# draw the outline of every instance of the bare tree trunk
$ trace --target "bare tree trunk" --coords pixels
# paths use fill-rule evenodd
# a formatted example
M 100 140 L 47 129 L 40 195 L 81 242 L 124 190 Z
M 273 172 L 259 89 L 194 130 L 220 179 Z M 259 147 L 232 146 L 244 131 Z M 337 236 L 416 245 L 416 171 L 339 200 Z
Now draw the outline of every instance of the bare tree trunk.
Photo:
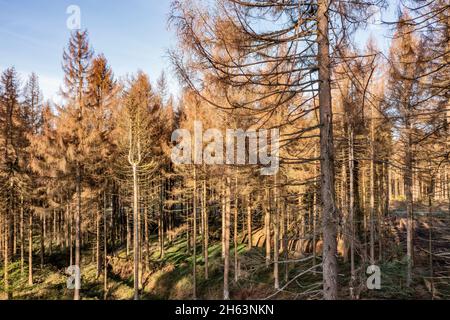
M 69 223 L 68 221 L 69 227 L 68 225 L 69 231 L 69 265 L 72 266 L 73 264 L 73 228 L 73 221 L 74 217 L 73 217 L 70 204 L 69 203 L 68 219 Z
M 235 282 L 238 282 L 239 278 L 239 271 L 238 250 L 238 209 L 239 211 L 238 204 L 239 206 L 238 199 L 238 192 L 237 175 L 237 171 L 236 169 L 235 180 L 234 201 L 234 230 L 233 234 L 234 242 L 233 248 L 234 246 L 234 278 Z
M 349 217 L 348 218 L 347 195 L 347 187 L 346 189 L 347 181 L 347 168 L 346 155 L 345 148 L 342 148 L 342 154 L 341 177 L 341 208 L 343 216 L 344 221 L 343 222 L 343 230 L 344 252 L 343 254 L 344 262 L 347 263 L 349 259 L 349 238 L 350 238 L 348 230 L 348 225 L 349 225 L 348 221 Z M 342 126 L 345 127 L 345 125 Z
M 81 237 L 81 191 L 82 193 L 81 187 L 81 171 L 80 164 L 77 164 L 77 181 L 76 185 L 77 199 L 77 209 L 75 213 L 75 264 L 81 272 L 81 257 L 80 255 Z M 74 300 L 80 300 L 80 282 L 79 284 L 80 279 L 77 278 L 74 293 Z
M 21 259 L 20 266 L 21 274 L 23 277 L 24 271 L 24 245 L 25 247 L 24 238 L 24 206 L 23 195 L 21 195 L 20 202 L 20 255 Z
M 163 258 L 165 253 L 164 250 L 165 243 L 164 242 L 164 207 L 163 203 L 164 189 L 164 181 L 161 177 L 160 184 L 160 189 L 159 210 L 159 237 L 160 253 L 160 257 Z
M 142 230 L 142 216 L 141 206 L 139 200 L 141 199 L 140 194 L 141 194 L 140 190 L 140 186 L 139 177 L 138 180 L 138 187 L 137 191 L 138 197 L 137 220 L 138 240 L 138 268 L 139 272 L 138 281 L 139 279 L 138 286 L 139 290 L 142 290 L 143 285 L 142 284 L 143 276 L 142 271 L 143 273 L 142 258 L 142 234 L 141 236 Z
M 229 289 L 229 267 L 230 263 L 229 259 L 230 259 L 229 255 L 230 247 L 230 222 L 231 210 L 230 205 L 231 195 L 230 186 L 231 182 L 229 177 L 226 178 L 225 193 L 225 225 L 224 240 L 224 300 L 230 300 Z
M 350 240 L 350 260 L 351 270 L 350 291 L 350 295 L 351 299 L 355 299 L 355 294 L 354 289 L 356 284 L 355 257 L 355 227 L 354 223 L 355 201 L 354 194 L 355 190 L 354 185 L 354 135 L 353 128 L 349 124 L 349 218 Z
M 146 255 L 146 268 L 148 269 L 150 261 L 150 255 L 149 236 L 149 230 L 148 211 L 148 203 L 146 200 L 145 204 L 144 215 L 144 230 L 145 236 L 144 236 Z
M 221 212 L 222 218 L 221 216 L 222 226 L 222 232 L 221 236 L 222 252 L 221 250 L 222 255 L 222 259 L 225 259 L 225 242 L 226 218 L 226 188 L 225 183 L 223 183 L 222 192 L 223 192 L 222 197 L 222 208 Z
M 193 258 L 192 256 L 193 264 L 193 299 L 196 300 L 197 298 L 197 289 L 196 268 L 197 250 L 196 252 L 197 246 L 197 180 L 196 167 L 194 164 L 194 178 L 193 199 Z
M 251 200 L 251 196 L 250 193 L 247 197 L 247 228 L 248 246 L 248 250 L 251 250 L 253 241 L 252 240 L 252 211 Z
M 434 301 L 435 295 L 434 281 L 433 258 L 433 225 L 432 208 L 434 193 L 434 177 L 433 179 L 431 172 L 430 175 L 430 184 L 428 192 L 428 210 L 429 232 L 429 249 L 428 247 L 429 253 L 429 268 L 431 292 L 431 297 Z M 431 162 L 430 164 L 430 169 L 431 167 Z
M 0 214 L 0 256 L 3 262 L 4 256 L 4 234 L 5 222 L 5 218 L 3 214 Z
M 323 232 L 323 289 L 324 299 L 329 300 L 338 299 L 337 268 L 337 212 L 335 200 L 334 177 L 334 162 L 333 125 L 331 102 L 330 70 L 329 43 L 328 33 L 329 29 L 329 0 L 318 0 L 318 33 L 317 38 L 318 46 L 319 80 L 320 128 L 321 166 L 321 185 Z
M 127 232 L 126 250 L 127 258 L 130 254 L 131 248 L 131 243 L 132 242 L 131 237 L 131 227 L 129 210 L 125 209 L 126 221 L 126 234 Z
M 13 198 L 11 199 L 12 207 L 12 229 L 11 227 L 12 235 L 12 253 L 11 258 L 12 258 L 17 255 L 17 220 L 16 222 L 17 217 L 15 216 L 17 216 L 15 208 L 15 198 Z
M 413 251 L 413 225 L 414 221 L 413 216 L 413 206 L 412 183 L 412 152 L 411 147 L 412 143 L 411 128 L 408 118 L 407 123 L 407 131 L 408 139 L 406 147 L 405 175 L 404 179 L 405 181 L 406 204 L 407 210 L 407 275 L 406 284 L 409 288 L 412 282 Z
M 40 266 L 41 270 L 43 269 L 44 265 L 45 245 L 45 220 L 44 222 L 45 213 L 41 213 L 40 220 Z
M 285 263 L 284 262 L 285 268 L 285 282 L 287 283 L 289 279 L 289 265 L 287 262 L 289 258 L 289 245 L 288 241 L 289 223 L 289 213 L 288 215 L 289 208 L 286 204 L 286 202 L 285 202 L 282 208 L 283 210 L 283 214 L 282 218 L 285 222 L 285 228 L 283 232 L 283 236 L 284 250 L 283 248 L 284 253 L 284 257 Z M 315 266 L 315 261 L 314 264 Z
M 264 211 L 265 212 L 264 219 L 265 241 L 266 256 L 265 257 L 266 267 L 269 267 L 271 258 L 271 230 L 270 225 L 271 221 L 270 216 L 270 191 L 269 186 L 266 186 L 265 194 L 265 198 Z
M 370 173 L 370 214 L 369 218 L 370 234 L 370 262 L 373 266 L 375 263 L 375 225 L 374 221 L 375 217 L 375 179 L 376 175 L 375 158 L 375 149 L 374 114 L 373 110 L 374 108 L 372 104 L 371 109 L 371 126 L 370 130 L 371 134 L 371 150 Z
M 10 216 L 11 212 L 10 211 L 9 204 L 10 200 L 8 198 L 7 205 L 8 207 L 6 212 L 6 216 L 4 220 L 4 255 L 3 253 L 4 259 L 4 288 L 8 301 L 11 297 L 9 283 L 9 233 Z
M 208 252 L 209 242 L 209 221 L 207 203 L 207 194 L 206 179 L 204 179 L 203 182 L 203 193 L 202 204 L 202 208 L 204 219 L 204 254 L 205 274 L 205 278 L 207 281 L 209 276 L 208 273 L 208 260 L 209 256 Z
M 100 212 L 100 208 L 98 205 L 96 212 L 96 262 L 97 268 L 96 273 L 96 277 L 99 278 L 101 273 L 101 267 L 100 248 L 100 221 L 101 217 Z
M 279 221 L 278 200 L 279 202 L 278 196 L 277 181 L 277 177 L 275 174 L 274 179 L 274 213 L 273 211 L 274 217 L 274 267 L 273 271 L 274 277 L 274 287 L 276 291 L 280 288 L 279 279 L 279 266 L 278 262 L 279 254 Z
M 313 255 L 313 265 L 316 265 L 317 255 L 317 223 L 319 215 L 318 212 L 318 200 L 317 202 L 318 197 L 317 195 L 318 187 L 317 180 L 314 182 L 313 203 Z M 316 163 L 314 163 L 314 179 L 318 179 L 317 178 L 318 172 Z M 318 152 L 317 147 L 315 147 L 314 152 L 315 158 L 319 157 L 318 156 Z
M 137 167 L 134 163 L 133 168 L 133 236 L 134 234 L 133 241 L 134 265 L 134 300 L 139 300 L 139 240 L 138 217 L 138 182 L 137 171 Z
M 190 211 L 189 206 L 190 208 L 189 199 L 186 199 L 186 206 L 185 215 L 187 222 L 186 234 L 187 248 L 187 254 L 190 254 L 191 250 L 191 241 L 190 230 L 191 226 Z
M 33 211 L 29 209 L 29 219 L 28 228 L 29 226 L 28 233 L 28 283 L 30 286 L 33 285 Z
M 104 279 L 104 300 L 108 299 L 107 298 L 108 292 L 108 268 L 107 247 L 107 201 L 106 194 L 104 191 L 103 200 L 103 240 L 104 252 L 103 257 Z

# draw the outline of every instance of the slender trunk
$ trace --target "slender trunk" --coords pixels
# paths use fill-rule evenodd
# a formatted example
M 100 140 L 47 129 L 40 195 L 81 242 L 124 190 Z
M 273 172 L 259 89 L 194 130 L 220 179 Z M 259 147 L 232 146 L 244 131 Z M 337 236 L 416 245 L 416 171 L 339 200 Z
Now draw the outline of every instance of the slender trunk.
M 125 209 L 126 227 L 126 252 L 127 258 L 130 254 L 131 246 L 131 227 L 130 223 L 129 210 L 127 209 Z
M 141 192 L 140 193 L 140 188 L 139 177 L 138 180 L 138 187 L 137 191 L 138 197 L 137 220 L 138 240 L 138 268 L 139 272 L 138 281 L 139 279 L 138 286 L 139 290 L 142 290 L 142 284 L 143 276 L 142 271 L 143 273 L 142 260 L 142 244 L 141 246 L 142 240 L 142 235 L 141 237 L 142 229 L 141 225 L 142 223 L 142 216 L 141 206 L 139 201 Z
M 252 211 L 251 200 L 251 196 L 250 193 L 247 197 L 247 228 L 248 246 L 248 250 L 251 250 L 253 241 L 252 240 Z
M 371 111 L 371 130 L 370 128 L 371 136 L 371 150 L 370 173 L 370 213 L 369 217 L 370 235 L 370 262 L 373 266 L 375 263 L 375 221 L 374 223 L 375 215 L 375 179 L 376 175 L 375 156 L 375 140 L 374 133 L 375 135 L 374 124 L 374 114 L 373 110 L 374 108 L 372 104 Z
M 56 244 L 56 209 L 54 209 L 53 212 L 53 218 L 52 229 L 52 233 L 50 247 L 50 254 L 52 254 L 53 250 L 53 244 Z
M 139 238 L 138 217 L 138 187 L 137 166 L 133 164 L 133 242 L 134 264 L 134 300 L 139 300 Z
M 407 217 L 407 275 L 406 284 L 409 288 L 412 282 L 413 253 L 413 222 L 414 224 L 413 215 L 413 206 L 412 183 L 412 178 L 413 174 L 412 169 L 412 152 L 411 147 L 412 143 L 411 128 L 408 118 L 407 123 L 407 131 L 408 139 L 406 147 L 405 175 L 405 191 L 406 195 Z
M 318 0 L 318 33 L 317 37 L 318 47 L 319 77 L 320 132 L 321 162 L 321 192 L 323 211 L 322 209 L 323 237 L 323 289 L 324 299 L 329 300 L 334 300 L 338 298 L 337 270 L 337 219 L 334 184 L 334 157 L 332 108 L 331 103 L 330 69 L 329 44 L 328 32 L 329 26 L 329 0 Z
M 149 230 L 148 211 L 148 204 L 146 201 L 145 205 L 146 204 L 144 211 L 144 234 L 145 232 L 144 239 L 145 243 L 146 259 L 145 264 L 146 262 L 146 268 L 148 269 L 150 261 L 150 254 L 149 235 Z
M 237 172 L 236 170 L 235 179 L 234 201 L 234 230 L 233 234 L 234 242 L 233 248 L 234 246 L 234 278 L 235 282 L 238 282 L 239 278 L 239 271 L 238 250 L 238 191 L 237 176 Z
M 29 226 L 28 233 L 28 283 L 30 286 L 33 285 L 33 211 L 29 209 L 29 219 L 28 228 Z
M 160 257 L 163 258 L 165 253 L 164 250 L 165 243 L 164 242 L 164 208 L 163 204 L 164 194 L 164 181 L 165 180 L 161 179 L 160 184 L 161 185 L 160 190 L 159 211 L 160 212 L 159 219 L 159 227 L 160 235 L 159 239 L 160 249 Z
M 73 218 L 74 218 L 72 214 L 70 204 L 69 206 L 69 213 L 68 211 L 69 217 L 68 216 L 69 223 L 68 221 L 69 225 L 69 265 L 72 266 L 73 264 L 73 223 Z
M 318 185 L 317 180 L 318 172 L 316 163 L 314 163 L 314 176 L 315 182 L 314 182 L 313 203 L 313 241 L 312 239 L 313 247 L 313 265 L 316 265 L 317 255 L 317 230 L 318 210 L 318 206 L 317 202 L 318 194 Z M 317 147 L 315 147 L 314 152 L 315 158 L 319 157 L 318 156 L 318 152 Z
M 45 223 L 44 216 L 45 218 L 45 213 L 41 213 L 40 226 L 40 266 L 41 270 L 43 269 L 44 265 L 45 245 Z
M 348 220 L 347 194 L 347 187 L 346 189 L 347 181 L 347 168 L 346 155 L 345 148 L 342 148 L 342 154 L 341 177 L 341 207 L 343 218 L 343 232 L 344 250 L 343 254 L 344 262 L 347 263 L 349 258 L 349 243 Z M 345 125 L 342 126 L 345 127 Z
M 21 195 L 20 210 L 20 255 L 21 259 L 20 266 L 21 274 L 23 277 L 24 271 L 24 245 L 25 247 L 24 238 L 24 208 L 23 195 Z
M 279 279 L 279 266 L 278 262 L 279 254 L 279 220 L 278 203 L 279 201 L 278 196 L 277 181 L 277 177 L 275 174 L 274 179 L 274 227 L 274 267 L 273 271 L 274 277 L 274 287 L 276 291 L 280 288 Z
M 96 277 L 99 278 L 101 273 L 101 267 L 100 248 L 100 221 L 101 217 L 100 212 L 100 207 L 98 207 L 96 211 L 96 262 L 97 268 L 96 273 Z
M 431 298 L 434 299 L 435 297 L 434 281 L 433 258 L 433 245 L 432 247 L 433 241 L 433 225 L 432 208 L 434 188 L 434 184 L 433 177 L 430 177 L 430 184 L 428 192 L 428 210 L 429 232 L 429 249 L 428 247 L 429 253 L 429 269 Z M 431 168 L 431 163 L 430 166 Z
M 355 294 L 354 290 L 356 278 L 355 263 L 355 227 L 354 223 L 355 201 L 354 194 L 355 190 L 354 185 L 354 134 L 353 129 L 349 124 L 349 219 L 350 241 L 350 266 L 351 270 L 350 289 L 350 295 L 351 299 L 355 299 Z
M 265 257 L 266 267 L 269 267 L 271 258 L 271 233 L 270 235 L 271 230 L 270 225 L 271 221 L 270 216 L 270 190 L 268 186 L 266 186 L 265 204 L 264 213 L 265 211 L 264 219 L 265 241 L 266 256 Z
M 10 291 L 9 282 L 9 235 L 10 213 L 11 213 L 9 209 L 9 199 L 8 201 L 8 205 L 7 214 L 4 220 L 4 252 L 3 256 L 4 256 L 4 288 L 8 301 L 11 297 L 9 296 L 11 295 Z
M 221 236 L 222 258 L 223 260 L 225 257 L 225 242 L 226 218 L 226 187 L 224 183 L 223 182 L 222 193 L 223 191 L 222 198 L 222 203 L 221 218 L 222 226 L 221 230 L 222 230 Z
M 17 220 L 17 216 L 15 208 L 15 204 L 14 202 L 15 198 L 12 198 L 12 229 L 11 227 L 12 233 L 12 252 L 11 256 L 12 258 L 16 256 L 17 254 Z
M 190 199 L 186 199 L 186 214 L 187 226 L 186 230 L 187 248 L 187 254 L 190 254 L 191 250 L 191 235 L 190 231 L 191 227 L 191 223 L 189 207 L 190 207 L 189 200 Z
M 282 208 L 283 208 L 283 218 L 281 219 L 285 220 L 285 229 L 283 233 L 284 252 L 284 256 L 285 264 L 284 262 L 285 268 L 285 282 L 287 283 L 289 279 L 289 265 L 287 262 L 289 258 L 289 245 L 288 241 L 289 221 L 289 217 L 288 210 L 289 212 L 289 207 L 288 207 L 285 202 Z M 314 260 L 314 264 L 315 266 L 315 262 Z
M 197 184 L 196 167 L 194 164 L 194 178 L 193 199 L 193 255 L 192 259 L 193 263 L 193 299 L 196 300 L 197 298 L 196 270 L 197 246 L 197 193 Z
M 104 191 L 103 208 L 103 240 L 104 252 L 103 257 L 104 279 L 104 300 L 108 299 L 107 298 L 108 290 L 108 271 L 107 244 L 107 203 L 106 194 Z
M 207 199 L 206 201 L 207 194 L 206 179 L 204 179 L 203 182 L 203 191 L 202 208 L 204 219 L 204 254 L 205 274 L 205 278 L 207 281 L 209 276 L 208 273 L 208 260 L 209 256 L 208 252 L 209 242 L 209 221 L 207 203 Z
M 81 258 L 80 253 L 81 247 L 80 249 L 81 243 L 81 194 L 82 190 L 81 181 L 81 169 L 80 164 L 77 164 L 77 182 L 76 186 L 77 198 L 77 209 L 75 213 L 75 264 L 81 272 Z M 81 278 L 77 277 L 75 285 L 74 296 L 74 300 L 80 300 L 80 294 Z

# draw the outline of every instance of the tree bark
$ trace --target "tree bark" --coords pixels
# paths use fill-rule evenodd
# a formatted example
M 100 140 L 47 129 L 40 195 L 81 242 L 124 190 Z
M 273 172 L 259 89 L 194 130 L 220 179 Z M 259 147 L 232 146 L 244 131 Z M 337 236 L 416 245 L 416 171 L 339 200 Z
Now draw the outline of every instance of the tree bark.
M 275 174 L 274 179 L 274 210 L 273 214 L 274 218 L 274 226 L 273 224 L 274 230 L 274 267 L 273 271 L 274 277 L 274 286 L 275 290 L 279 290 L 280 286 L 279 281 L 279 266 L 278 262 L 279 256 L 279 222 L 278 201 L 279 201 L 278 196 L 277 181 L 277 177 Z
M 206 179 L 204 179 L 203 182 L 203 191 L 202 206 L 202 210 L 204 218 L 204 255 L 205 275 L 205 279 L 208 280 L 209 276 L 208 265 L 209 255 L 208 251 L 209 243 L 209 221 L 207 203 L 207 194 Z
M 108 292 L 108 268 L 107 247 L 107 201 L 106 194 L 104 191 L 103 200 L 103 242 L 104 250 L 103 257 L 104 285 L 104 300 L 108 299 L 107 298 Z
M 79 268 L 80 272 L 81 272 L 81 225 L 81 194 L 82 190 L 81 181 L 81 168 L 79 162 L 77 165 L 77 173 L 76 171 L 77 179 L 76 187 L 77 199 L 77 209 L 75 213 L 75 265 Z M 74 295 L 74 300 L 80 300 L 80 292 L 81 280 L 77 277 L 75 286 Z M 80 275 L 81 278 L 81 273 Z
M 29 209 L 28 237 L 28 283 L 30 286 L 33 285 L 33 211 Z
M 20 201 L 21 199 L 20 206 L 20 255 L 21 259 L 20 264 L 21 275 L 23 276 L 24 272 L 24 245 L 25 247 L 24 238 L 24 206 L 23 195 L 21 195 Z
M 134 264 L 134 300 L 139 300 L 139 238 L 138 217 L 138 187 L 137 166 L 133 164 L 133 242 Z
M 337 252 L 337 212 L 335 200 L 334 177 L 334 162 L 333 125 L 331 99 L 330 72 L 329 41 L 328 35 L 329 25 L 329 0 L 318 0 L 318 33 L 317 37 L 318 47 L 319 77 L 319 98 L 320 126 L 321 168 L 321 187 L 323 226 L 323 289 L 324 299 L 329 300 L 334 300 L 338 298 L 337 270 L 337 262 L 336 258 Z
M 229 289 L 229 271 L 230 259 L 229 255 L 230 247 L 230 222 L 231 210 L 230 205 L 231 195 L 230 186 L 231 182 L 229 177 L 227 177 L 225 187 L 225 218 L 224 231 L 225 229 L 224 236 L 224 300 L 230 300 Z
M 193 255 L 192 259 L 193 263 L 193 299 L 196 300 L 197 298 L 197 286 L 196 269 L 197 247 L 197 180 L 196 167 L 194 164 L 194 178 L 193 199 Z
M 268 186 L 266 186 L 265 195 L 265 202 L 264 213 L 265 211 L 264 220 L 265 240 L 265 244 L 266 254 L 265 259 L 266 267 L 269 267 L 271 258 L 271 229 L 270 222 L 271 224 L 270 213 L 270 190 Z
M 252 210 L 251 201 L 251 197 L 250 193 L 247 197 L 247 231 L 248 243 L 248 247 L 247 245 L 248 250 L 251 250 L 252 246 Z
M 410 124 L 410 120 L 407 118 L 407 141 L 406 148 L 405 175 L 404 179 L 405 181 L 405 186 L 407 214 L 407 273 L 406 284 L 409 288 L 412 282 L 413 251 L 413 225 L 414 221 L 413 216 L 413 208 L 412 179 L 413 174 L 412 170 L 412 152 L 411 148 L 412 144 L 412 134 L 411 132 L 412 128 Z

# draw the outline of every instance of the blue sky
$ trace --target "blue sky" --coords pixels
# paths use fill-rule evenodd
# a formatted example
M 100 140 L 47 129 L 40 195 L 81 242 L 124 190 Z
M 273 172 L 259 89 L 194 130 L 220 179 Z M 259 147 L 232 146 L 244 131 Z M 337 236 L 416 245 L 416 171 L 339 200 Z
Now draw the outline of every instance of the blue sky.
M 178 86 L 177 81 L 170 77 L 171 67 L 167 55 L 167 49 L 176 45 L 175 35 L 167 29 L 167 19 L 169 12 L 170 0 L 19 0 L 0 0 L 0 61 L 0 71 L 9 66 L 15 66 L 23 81 L 32 70 L 39 75 L 41 88 L 46 99 L 59 101 L 58 91 L 63 78 L 61 67 L 62 53 L 68 42 L 70 31 L 65 24 L 70 15 L 65 12 L 70 5 L 78 5 L 81 10 L 81 27 L 89 30 L 91 44 L 97 53 L 105 53 L 117 78 L 140 69 L 149 74 L 154 83 L 163 69 L 167 70 L 170 91 L 176 95 Z M 390 41 L 382 35 L 387 33 L 386 27 L 373 25 L 368 30 L 360 31 L 356 35 L 357 44 L 362 48 L 370 33 L 374 36 L 382 49 L 386 52 Z M 395 5 L 382 14 L 383 20 L 392 20 Z
M 164 68 L 167 74 L 172 73 L 166 50 L 175 44 L 175 36 L 167 28 L 167 19 L 169 12 L 170 0 L 55 0 L 0 0 L 0 71 L 10 66 L 15 66 L 23 81 L 32 70 L 37 73 L 40 79 L 40 85 L 46 99 L 58 101 L 57 93 L 63 78 L 61 67 L 62 53 L 68 42 L 70 31 L 66 26 L 66 22 L 70 15 L 65 12 L 69 5 L 78 5 L 81 10 L 81 27 L 89 30 L 90 41 L 96 53 L 104 53 L 111 65 L 117 78 L 141 69 L 148 74 L 154 83 Z M 176 93 L 177 82 L 169 79 L 171 92 Z

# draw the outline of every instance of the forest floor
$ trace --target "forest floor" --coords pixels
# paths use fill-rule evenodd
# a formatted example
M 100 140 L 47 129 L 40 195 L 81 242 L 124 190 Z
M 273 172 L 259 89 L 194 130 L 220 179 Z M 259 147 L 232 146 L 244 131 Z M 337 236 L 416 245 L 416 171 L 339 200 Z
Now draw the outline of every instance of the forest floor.
M 404 257 L 405 223 L 402 210 L 396 208 L 385 227 L 389 236 L 382 253 L 384 263 L 380 263 L 381 273 L 381 290 L 368 291 L 365 285 L 366 279 L 363 268 L 358 269 L 360 299 L 431 299 L 431 287 L 435 293 L 435 298 L 450 298 L 449 274 L 450 230 L 447 215 L 434 215 L 432 219 L 418 213 L 416 220 L 414 284 L 409 288 L 406 287 L 406 263 Z M 301 258 L 280 264 L 280 287 L 286 286 L 282 292 L 273 289 L 273 267 L 265 265 L 264 248 L 253 248 L 249 251 L 244 243 L 238 247 L 239 257 L 239 280 L 234 282 L 234 250 L 230 251 L 230 294 L 232 299 L 321 299 L 321 270 L 311 270 L 312 260 Z M 143 268 L 141 299 L 192 299 L 192 255 L 186 251 L 186 240 L 181 235 L 166 245 L 164 257 L 160 257 L 157 240 L 153 239 L 149 264 Z M 14 299 L 26 299 L 67 300 L 73 298 L 73 291 L 68 289 L 66 283 L 69 276 L 64 273 L 67 266 L 67 254 L 56 251 L 46 257 L 43 269 L 39 265 L 38 257 L 35 257 L 34 282 L 33 286 L 28 286 L 27 265 L 22 275 L 19 262 L 10 263 L 10 281 Z M 201 299 L 221 299 L 223 292 L 223 266 L 220 243 L 214 242 L 209 248 L 209 278 L 205 279 L 201 244 L 197 249 L 197 296 Z M 133 299 L 133 266 L 132 253 L 127 257 L 125 248 L 119 248 L 109 260 L 107 299 Z M 82 299 L 104 299 L 103 276 L 97 277 L 97 266 L 90 249 L 82 252 Z M 339 259 L 339 279 L 342 299 L 349 297 L 350 265 Z M 433 281 L 431 281 L 428 265 L 429 259 L 429 239 L 430 221 L 433 225 L 432 245 L 433 257 Z M 3 266 L 0 268 L 0 286 L 3 290 Z M 0 291 L 0 299 L 6 298 L 4 292 Z

